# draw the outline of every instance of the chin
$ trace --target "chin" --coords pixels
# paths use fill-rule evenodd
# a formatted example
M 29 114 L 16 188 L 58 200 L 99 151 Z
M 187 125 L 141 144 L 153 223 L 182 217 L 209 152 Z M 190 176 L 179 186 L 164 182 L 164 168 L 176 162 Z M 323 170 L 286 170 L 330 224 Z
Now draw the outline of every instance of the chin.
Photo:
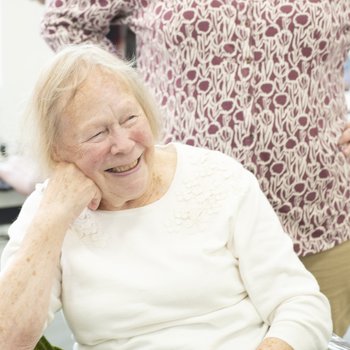
M 131 201 L 136 201 L 141 198 L 145 195 L 147 195 L 148 185 L 148 181 L 147 183 L 144 179 L 141 183 L 139 182 L 132 184 L 128 184 L 125 186 L 110 186 L 105 190 L 103 190 L 103 198 L 104 206 L 110 206 L 114 207 L 122 205 Z

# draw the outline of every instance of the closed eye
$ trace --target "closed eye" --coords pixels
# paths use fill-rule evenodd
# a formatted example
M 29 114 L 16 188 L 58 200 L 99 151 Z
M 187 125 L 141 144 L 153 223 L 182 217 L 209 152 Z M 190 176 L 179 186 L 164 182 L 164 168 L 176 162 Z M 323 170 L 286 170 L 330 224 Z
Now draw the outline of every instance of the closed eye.
M 98 138 L 100 138 L 107 132 L 107 128 L 106 130 L 102 130 L 96 133 L 92 136 L 87 139 L 87 141 L 95 141 L 100 139 Z
M 129 116 L 124 120 L 122 124 L 128 125 L 131 124 L 137 120 L 138 116 L 139 115 L 131 115 Z

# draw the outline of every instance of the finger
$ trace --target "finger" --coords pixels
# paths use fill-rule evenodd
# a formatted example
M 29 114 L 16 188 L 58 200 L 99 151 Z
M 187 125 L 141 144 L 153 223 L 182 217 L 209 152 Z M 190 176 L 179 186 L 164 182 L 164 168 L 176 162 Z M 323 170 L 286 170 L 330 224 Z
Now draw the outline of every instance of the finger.
M 101 199 L 101 193 L 99 192 L 97 192 L 94 197 L 90 202 L 88 206 L 89 209 L 94 211 L 97 210 L 100 205 Z
M 350 155 L 350 145 L 345 145 L 347 146 L 343 146 L 342 149 L 343 154 L 347 157 L 349 157 Z
M 100 200 L 94 199 L 89 203 L 88 208 L 91 210 L 96 211 L 98 208 L 100 204 Z
M 350 127 L 346 129 L 345 129 L 338 141 L 340 145 L 346 144 L 350 142 Z

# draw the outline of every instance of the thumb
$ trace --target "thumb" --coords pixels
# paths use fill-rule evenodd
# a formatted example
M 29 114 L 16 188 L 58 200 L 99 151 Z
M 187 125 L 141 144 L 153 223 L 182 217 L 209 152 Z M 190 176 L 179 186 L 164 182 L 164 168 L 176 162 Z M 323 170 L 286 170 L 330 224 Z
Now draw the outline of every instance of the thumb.
M 102 199 L 100 191 L 97 191 L 95 194 L 94 198 L 91 200 L 88 206 L 89 209 L 95 211 L 97 210 L 100 205 L 101 199 Z

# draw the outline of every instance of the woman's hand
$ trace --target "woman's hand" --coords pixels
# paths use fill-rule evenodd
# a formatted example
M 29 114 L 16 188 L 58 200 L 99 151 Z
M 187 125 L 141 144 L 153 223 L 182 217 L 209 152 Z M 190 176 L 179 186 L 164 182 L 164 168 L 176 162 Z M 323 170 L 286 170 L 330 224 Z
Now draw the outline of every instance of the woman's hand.
M 261 343 L 257 349 L 258 350 L 293 350 L 293 348 L 285 342 L 282 340 L 278 338 L 274 338 L 270 337 L 272 338 L 265 338 L 262 343 Z
M 63 162 L 58 163 L 53 174 L 50 178 L 47 188 L 45 189 L 41 207 L 47 213 L 51 216 L 54 215 L 59 215 L 61 221 L 66 219 L 68 224 L 75 220 L 86 207 L 92 210 L 96 210 L 99 206 L 101 199 L 101 193 L 98 187 L 91 179 L 84 175 L 80 169 L 73 164 Z
M 339 145 L 341 146 L 342 150 L 342 151 L 345 155 L 346 156 L 350 156 L 350 123 L 347 123 L 345 126 L 344 130 L 339 140 Z
M 46 320 L 51 298 L 52 288 L 57 272 L 60 261 L 61 249 L 68 227 L 80 214 L 87 207 L 96 210 L 101 200 L 101 192 L 92 180 L 87 177 L 73 164 L 59 163 L 56 168 L 44 191 L 40 206 L 25 233 L 20 246 L 0 276 L 0 349 L 17 349 L 32 348 L 40 338 Z

